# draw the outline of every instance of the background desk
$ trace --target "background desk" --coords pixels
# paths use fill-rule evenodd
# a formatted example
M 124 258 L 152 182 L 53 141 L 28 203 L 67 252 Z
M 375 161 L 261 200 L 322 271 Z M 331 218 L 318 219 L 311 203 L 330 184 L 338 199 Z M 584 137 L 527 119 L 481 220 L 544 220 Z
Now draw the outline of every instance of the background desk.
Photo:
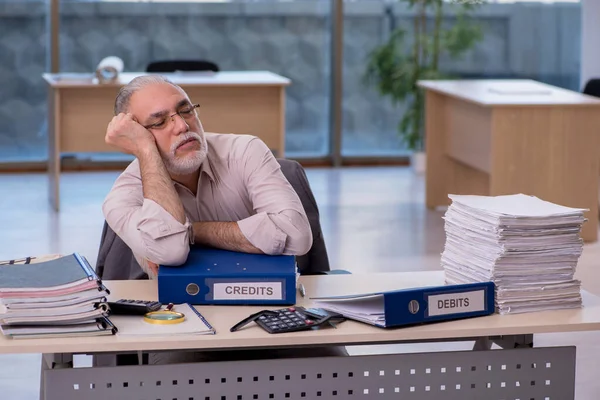
M 574 399 L 575 349 L 570 347 L 532 348 L 533 334 L 540 333 L 600 330 L 600 299 L 584 292 L 584 308 L 515 315 L 496 315 L 407 328 L 386 330 L 347 320 L 333 329 L 270 335 L 252 323 L 234 334 L 228 331 L 230 327 L 261 307 L 208 306 L 197 307 L 217 331 L 217 335 L 169 337 L 108 337 L 12 340 L 0 336 L 0 353 L 86 353 L 199 349 L 217 351 L 241 349 L 320 347 L 326 345 L 368 345 L 436 341 L 477 340 L 476 351 L 460 351 L 360 356 L 214 362 L 161 366 L 130 366 L 91 368 L 52 369 L 46 364 L 42 376 L 46 399 L 103 400 L 107 398 L 200 399 L 242 398 L 247 399 L 313 398 L 336 399 L 372 398 L 373 393 L 383 399 L 398 397 L 423 400 L 481 398 Z M 400 281 L 423 285 L 443 283 L 443 271 L 425 272 L 301 277 L 309 296 L 393 289 Z M 157 299 L 156 281 L 105 281 L 114 298 Z M 490 339 L 509 344 L 506 350 L 489 350 Z M 311 305 L 307 298 L 299 298 L 299 305 Z
M 291 83 L 288 79 L 269 72 L 258 71 L 238 72 L 162 74 L 181 86 L 188 94 L 192 102 L 200 104 L 199 116 L 206 132 L 250 134 L 260 137 L 273 150 L 276 157 L 285 157 L 285 87 Z M 61 153 L 114 152 L 118 150 L 107 145 L 104 140 L 107 126 L 112 118 L 115 98 L 120 87 L 143 73 L 123 73 L 116 83 L 100 85 L 87 74 L 43 74 L 49 88 L 48 112 L 49 164 L 49 197 L 53 207 L 59 211 L 59 188 L 61 165 Z
M 589 208 L 588 221 L 583 227 L 582 236 L 585 241 L 597 241 L 598 223 L 598 186 L 600 166 L 600 99 L 529 80 L 459 80 L 455 81 L 422 81 L 419 85 L 426 90 L 426 122 L 425 127 L 427 160 L 426 173 L 426 204 L 430 208 L 449 204 L 448 194 L 466 194 L 495 195 L 525 193 L 567 206 Z

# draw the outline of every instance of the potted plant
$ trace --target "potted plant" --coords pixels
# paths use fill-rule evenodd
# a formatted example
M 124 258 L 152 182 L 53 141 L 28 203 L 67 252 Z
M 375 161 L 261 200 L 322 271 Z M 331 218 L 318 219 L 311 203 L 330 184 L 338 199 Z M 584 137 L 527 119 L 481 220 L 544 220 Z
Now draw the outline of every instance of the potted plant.
M 451 75 L 441 71 L 439 65 L 441 57 L 446 56 L 457 59 L 473 47 L 483 36 L 480 26 L 471 22 L 469 15 L 475 6 L 483 2 L 479 0 L 456 0 L 449 4 L 446 0 L 398 0 L 408 4 L 409 8 L 415 10 L 412 22 L 412 43 L 407 43 L 408 31 L 403 27 L 394 30 L 387 41 L 370 52 L 364 78 L 366 84 L 374 85 L 381 95 L 389 97 L 395 105 L 406 101 L 407 109 L 398 125 L 399 132 L 408 149 L 413 152 L 411 163 L 416 172 L 422 173 L 425 167 L 424 112 L 424 94 L 417 84 L 418 80 L 449 79 Z M 448 7 L 454 8 L 456 18 L 448 27 L 443 26 L 445 11 Z M 433 21 L 429 21 L 433 15 Z

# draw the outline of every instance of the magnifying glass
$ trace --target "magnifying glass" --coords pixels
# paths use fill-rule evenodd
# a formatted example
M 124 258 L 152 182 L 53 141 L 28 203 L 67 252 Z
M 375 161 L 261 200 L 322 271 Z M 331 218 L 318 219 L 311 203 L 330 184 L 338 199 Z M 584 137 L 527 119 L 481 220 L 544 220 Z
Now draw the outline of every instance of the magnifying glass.
M 148 323 L 155 324 L 163 325 L 168 324 L 175 324 L 179 323 L 184 322 L 186 316 L 182 313 L 173 311 L 166 310 L 160 311 L 150 312 L 144 315 L 144 321 Z

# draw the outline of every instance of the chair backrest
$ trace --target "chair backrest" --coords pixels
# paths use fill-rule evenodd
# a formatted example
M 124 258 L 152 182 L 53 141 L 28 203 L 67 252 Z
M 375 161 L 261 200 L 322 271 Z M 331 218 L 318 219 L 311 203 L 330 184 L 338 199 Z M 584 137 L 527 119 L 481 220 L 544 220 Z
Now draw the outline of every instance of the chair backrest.
M 583 94 L 592 95 L 590 96 L 600 97 L 600 79 L 590 79 L 586 84 L 583 90 Z
M 330 266 L 328 256 L 321 226 L 319 209 L 303 167 L 296 161 L 285 159 L 278 159 L 283 174 L 287 179 L 298 195 L 304 208 L 306 214 L 309 220 L 313 238 L 313 243 L 311 248 L 307 254 L 297 257 L 298 268 L 301 274 L 306 275 L 316 274 L 330 271 Z
M 146 72 L 151 73 L 167 73 L 179 71 L 208 71 L 219 72 L 220 69 L 217 64 L 211 61 L 203 60 L 163 60 L 151 62 L 146 68 Z
M 301 201 L 309 220 L 313 238 L 313 245 L 307 254 L 297 257 L 298 271 L 303 275 L 309 275 L 322 273 L 330 271 L 330 267 L 326 247 L 321 228 L 319 210 L 304 170 L 298 162 L 292 160 L 278 159 L 282 172 L 297 193 Z M 125 243 L 108 225 L 105 220 L 101 238 L 96 267 L 96 272 L 101 279 L 114 280 L 148 279 L 148 275 L 143 271 L 137 262 L 131 250 Z

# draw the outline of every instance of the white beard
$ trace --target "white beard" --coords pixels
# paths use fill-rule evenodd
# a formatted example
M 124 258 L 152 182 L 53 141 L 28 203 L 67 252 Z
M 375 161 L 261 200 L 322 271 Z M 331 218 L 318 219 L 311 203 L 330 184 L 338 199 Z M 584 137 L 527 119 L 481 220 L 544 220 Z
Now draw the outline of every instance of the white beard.
M 178 141 L 173 144 L 168 155 L 163 154 L 162 156 L 166 169 L 170 174 L 179 176 L 184 175 L 188 175 L 196 172 L 207 157 L 207 143 L 205 135 L 194 132 L 187 132 L 178 136 Z M 200 149 L 192 153 L 188 153 L 181 158 L 176 156 L 176 150 L 179 145 L 190 138 L 194 138 L 198 140 L 200 144 Z

